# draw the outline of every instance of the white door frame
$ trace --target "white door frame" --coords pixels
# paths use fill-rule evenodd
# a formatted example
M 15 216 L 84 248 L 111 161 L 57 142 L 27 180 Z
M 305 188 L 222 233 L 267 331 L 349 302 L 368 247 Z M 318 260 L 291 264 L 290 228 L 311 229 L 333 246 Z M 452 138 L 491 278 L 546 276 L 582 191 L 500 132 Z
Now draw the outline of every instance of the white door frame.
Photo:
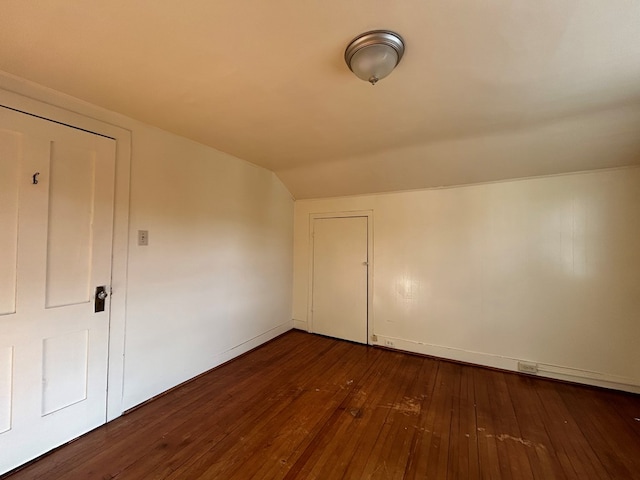
M 106 420 L 109 421 L 121 415 L 123 411 L 123 389 L 127 278 L 130 178 L 131 150 L 131 132 L 125 129 L 5 90 L 0 89 L 0 105 L 4 107 L 114 139 L 116 143 L 116 166 L 112 263 L 112 276 L 111 285 L 112 289 L 109 331 L 109 347 Z
M 312 308 L 313 304 L 314 252 L 314 222 L 316 219 L 337 218 L 360 217 L 367 217 L 367 260 L 368 264 L 367 277 L 367 344 L 372 346 L 373 342 L 372 338 L 374 322 L 373 315 L 373 280 L 374 274 L 373 257 L 373 210 L 364 210 L 362 211 L 347 211 L 320 213 L 313 213 L 309 215 L 309 256 L 308 261 L 309 268 L 307 308 L 307 328 L 309 332 L 313 332 L 313 319 Z

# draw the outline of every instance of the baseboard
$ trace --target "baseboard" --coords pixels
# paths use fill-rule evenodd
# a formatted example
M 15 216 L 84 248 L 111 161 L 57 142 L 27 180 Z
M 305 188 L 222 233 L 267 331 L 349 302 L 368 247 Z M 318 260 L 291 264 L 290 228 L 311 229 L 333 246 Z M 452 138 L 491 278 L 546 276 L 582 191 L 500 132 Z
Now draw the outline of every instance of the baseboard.
M 533 374 L 533 376 L 560 380 L 640 394 L 640 382 L 634 379 L 596 372 L 536 362 L 529 359 L 519 359 L 460 349 L 429 344 L 391 337 L 377 335 L 377 340 L 372 342 L 372 344 L 394 349 L 473 364 L 510 371 L 518 372 L 518 362 L 534 363 L 537 368 L 537 374 Z
M 275 327 L 228 350 L 220 353 L 215 356 L 215 365 L 211 368 L 214 368 L 251 350 L 261 345 L 294 328 L 293 321 L 287 321 Z
M 298 319 L 294 319 L 292 320 L 293 324 L 293 328 L 295 329 L 302 330 L 308 332 L 308 325 L 307 321 L 297 320 Z
M 200 377 L 209 373 L 213 370 L 222 366 L 226 363 L 270 341 L 292 329 L 292 321 L 289 321 L 277 326 L 230 349 L 215 355 L 213 364 L 208 367 L 204 370 L 173 386 L 129 407 L 124 410 L 122 414 L 127 414 L 175 390 L 180 388 L 189 383 L 194 381 Z

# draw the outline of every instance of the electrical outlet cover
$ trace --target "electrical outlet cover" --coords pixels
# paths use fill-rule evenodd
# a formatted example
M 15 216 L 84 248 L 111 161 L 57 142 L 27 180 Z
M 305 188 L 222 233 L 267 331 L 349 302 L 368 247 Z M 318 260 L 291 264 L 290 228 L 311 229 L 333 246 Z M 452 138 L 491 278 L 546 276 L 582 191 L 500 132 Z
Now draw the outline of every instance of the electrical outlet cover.
M 533 363 L 525 362 L 518 362 L 518 371 L 520 372 L 532 374 L 536 374 L 538 373 L 538 369 L 537 364 Z

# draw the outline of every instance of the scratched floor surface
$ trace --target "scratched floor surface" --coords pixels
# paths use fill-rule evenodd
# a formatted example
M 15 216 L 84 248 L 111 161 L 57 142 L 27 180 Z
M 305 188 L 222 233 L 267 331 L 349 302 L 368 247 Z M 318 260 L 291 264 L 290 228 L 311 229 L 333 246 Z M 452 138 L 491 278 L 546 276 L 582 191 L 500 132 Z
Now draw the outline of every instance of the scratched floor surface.
M 254 351 L 200 377 L 60 449 L 12 475 L 7 480 L 38 479 L 358 479 L 606 479 L 640 479 L 640 396 L 560 383 L 363 346 L 292 331 Z

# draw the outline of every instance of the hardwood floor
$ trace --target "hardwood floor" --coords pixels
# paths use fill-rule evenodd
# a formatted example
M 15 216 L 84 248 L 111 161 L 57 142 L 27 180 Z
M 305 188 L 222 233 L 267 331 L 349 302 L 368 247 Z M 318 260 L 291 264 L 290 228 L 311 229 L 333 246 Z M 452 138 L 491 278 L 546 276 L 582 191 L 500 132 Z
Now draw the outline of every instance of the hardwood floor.
M 365 479 L 640 479 L 640 396 L 561 383 L 369 347 L 292 331 L 248 354 L 210 372 L 59 449 L 10 476 L 6 480 L 39 479 Z

